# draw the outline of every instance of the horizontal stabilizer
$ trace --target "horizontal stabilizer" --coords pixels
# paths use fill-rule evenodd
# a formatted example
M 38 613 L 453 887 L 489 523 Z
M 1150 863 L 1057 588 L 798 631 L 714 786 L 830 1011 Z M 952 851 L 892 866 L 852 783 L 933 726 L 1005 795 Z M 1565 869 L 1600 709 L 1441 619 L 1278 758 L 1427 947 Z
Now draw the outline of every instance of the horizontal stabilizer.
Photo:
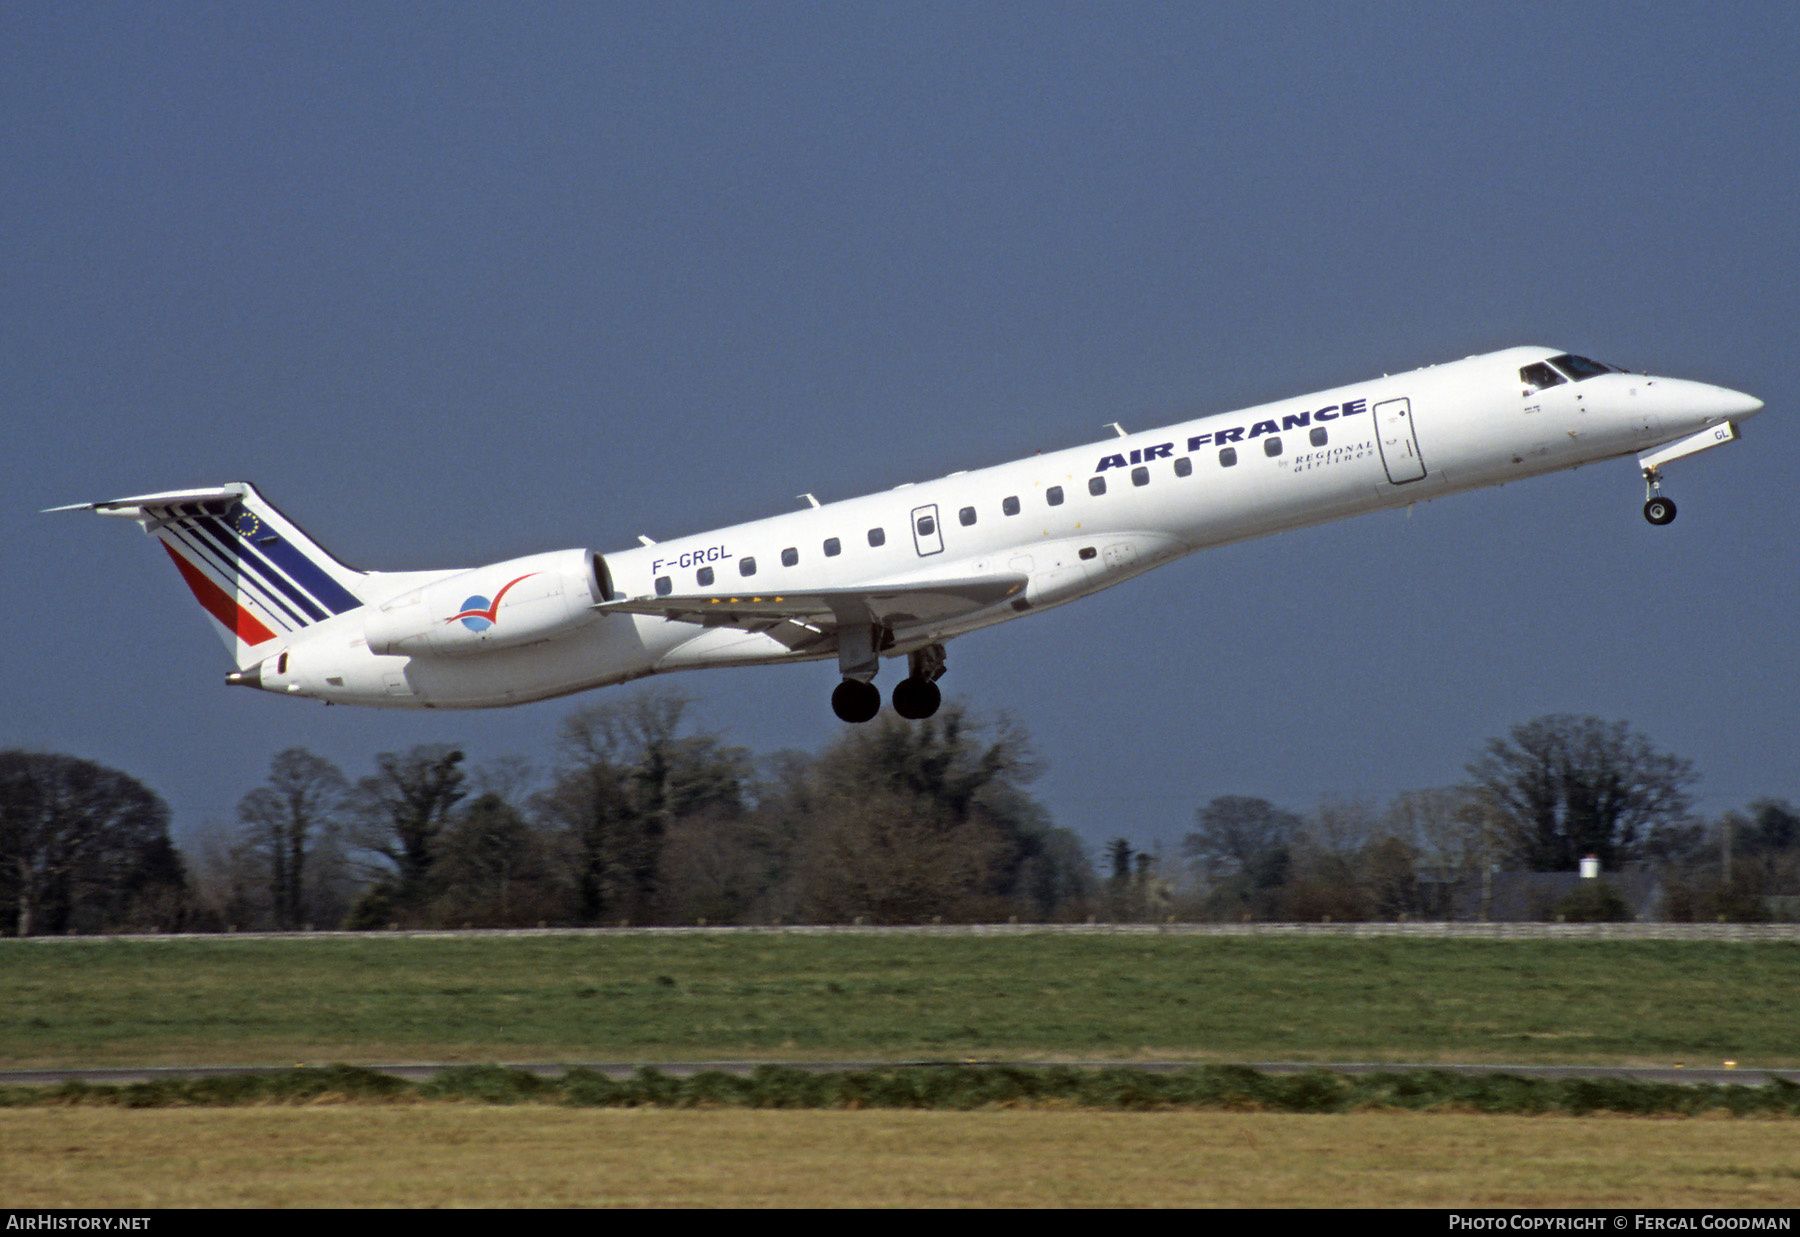
M 365 574 L 347 567 L 323 550 L 245 481 L 217 486 L 155 493 L 56 507 L 50 511 L 89 510 L 101 515 L 135 520 L 160 541 L 180 575 L 244 671 L 285 646 L 303 629 L 361 607 Z
M 44 509 L 43 513 L 79 510 L 90 510 L 100 514 L 137 518 L 148 512 L 185 504 L 230 503 L 242 499 L 248 487 L 241 482 L 224 486 L 167 492 L 62 506 Z

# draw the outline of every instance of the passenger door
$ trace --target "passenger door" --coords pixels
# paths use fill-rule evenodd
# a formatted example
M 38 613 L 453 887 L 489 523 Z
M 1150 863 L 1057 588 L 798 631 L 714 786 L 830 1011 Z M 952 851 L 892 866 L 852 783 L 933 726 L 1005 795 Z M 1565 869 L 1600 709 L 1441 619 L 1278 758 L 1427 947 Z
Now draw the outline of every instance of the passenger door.
M 1401 398 L 1377 403 L 1373 410 L 1382 460 L 1390 482 L 1397 485 L 1421 479 L 1427 474 L 1418 448 L 1409 399 Z

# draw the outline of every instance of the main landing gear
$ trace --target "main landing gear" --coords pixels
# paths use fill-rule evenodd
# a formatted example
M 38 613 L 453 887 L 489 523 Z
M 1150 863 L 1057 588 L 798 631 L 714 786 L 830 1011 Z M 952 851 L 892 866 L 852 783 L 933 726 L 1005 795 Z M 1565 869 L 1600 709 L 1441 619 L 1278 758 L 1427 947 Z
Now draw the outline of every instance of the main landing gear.
M 908 654 L 908 676 L 893 687 L 892 708 L 903 718 L 918 720 L 933 716 L 941 704 L 941 692 L 936 682 L 946 670 L 945 650 L 941 644 L 933 644 Z M 842 720 L 849 723 L 862 723 L 873 719 L 880 710 L 881 694 L 871 681 L 876 665 L 872 658 L 857 657 L 854 648 L 849 658 L 840 645 L 840 667 L 847 673 L 832 694 L 832 710 Z
M 1658 469 L 1645 467 L 1643 474 L 1646 486 L 1646 499 L 1643 509 L 1644 516 L 1649 523 L 1656 526 L 1667 525 L 1675 519 L 1677 508 L 1674 501 L 1660 495 L 1661 475 Z
M 833 710 L 840 719 L 849 723 L 862 723 L 873 719 L 879 711 L 881 703 L 881 692 L 872 683 L 854 679 L 844 679 L 833 692 L 831 700 Z
M 913 720 L 928 718 L 937 711 L 941 703 L 941 693 L 936 682 L 946 671 L 946 659 L 944 647 L 939 643 L 911 652 L 908 657 L 908 676 L 895 686 L 892 695 L 892 703 L 895 710 L 901 717 Z

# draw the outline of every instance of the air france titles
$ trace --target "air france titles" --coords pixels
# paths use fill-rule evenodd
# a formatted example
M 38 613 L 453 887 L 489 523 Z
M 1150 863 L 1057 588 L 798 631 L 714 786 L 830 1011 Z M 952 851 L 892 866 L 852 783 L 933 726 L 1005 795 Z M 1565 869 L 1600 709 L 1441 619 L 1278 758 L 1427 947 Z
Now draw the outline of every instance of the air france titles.
M 1248 441 L 1260 437 L 1367 412 L 1367 400 L 1360 398 L 1318 409 L 1283 415 L 1278 423 L 1274 418 L 1189 436 L 1185 452 L 1193 453 L 1208 445 L 1223 445 Z M 1123 453 L 1110 454 L 1101 458 L 1095 472 L 1145 463 L 1158 459 L 1173 458 L 1176 443 L 1172 442 L 1130 451 L 1129 456 Z

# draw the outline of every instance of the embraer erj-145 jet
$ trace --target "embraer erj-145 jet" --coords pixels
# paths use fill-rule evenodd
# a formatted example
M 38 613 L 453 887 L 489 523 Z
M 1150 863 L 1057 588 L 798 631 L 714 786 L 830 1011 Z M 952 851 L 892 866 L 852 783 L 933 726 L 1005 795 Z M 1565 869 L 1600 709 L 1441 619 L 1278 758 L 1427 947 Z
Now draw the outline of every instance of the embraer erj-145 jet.
M 1738 438 L 1738 422 L 1763 408 L 1759 399 L 1714 385 L 1636 374 L 1548 348 L 1521 347 L 1133 435 L 1116 426 L 1117 438 L 839 502 L 808 507 L 757 521 L 603 555 L 586 548 L 543 553 L 469 570 L 399 573 L 354 571 L 327 554 L 246 482 L 63 507 L 134 519 L 157 537 L 238 661 L 226 682 L 330 703 L 443 708 L 509 706 L 681 669 L 836 658 L 841 678 L 831 705 L 845 722 L 869 721 L 880 710 L 879 659 L 906 657 L 907 674 L 892 690 L 893 709 L 909 719 L 934 713 L 951 637 L 1080 598 L 1196 550 L 1634 454 L 1646 483 L 1645 518 L 1658 526 L 1674 519 L 1675 505 L 1659 491 L 1666 463 Z

